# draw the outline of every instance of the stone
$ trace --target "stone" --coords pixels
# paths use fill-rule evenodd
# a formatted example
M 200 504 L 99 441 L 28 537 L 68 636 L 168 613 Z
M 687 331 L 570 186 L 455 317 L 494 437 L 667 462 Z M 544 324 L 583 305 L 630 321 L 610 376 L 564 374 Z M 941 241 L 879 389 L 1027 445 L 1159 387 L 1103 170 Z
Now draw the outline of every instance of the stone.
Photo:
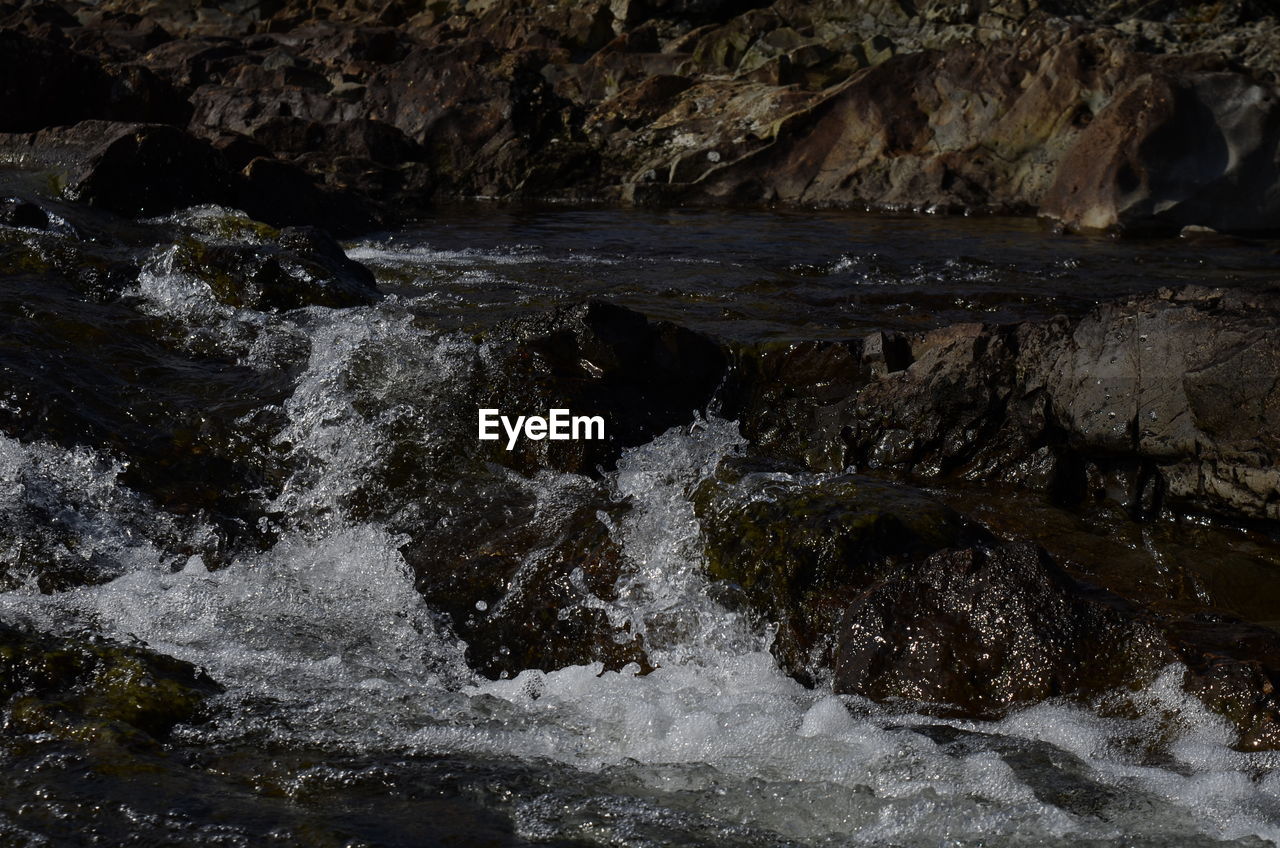
M 236 199 L 236 181 L 224 158 L 208 143 L 174 127 L 163 125 L 137 125 L 104 142 L 91 156 L 85 168 L 68 187 L 68 195 L 90 205 L 131 216 L 155 216 L 202 204 L 233 205 Z
M 944 714 L 978 718 L 997 718 L 1014 706 L 1067 695 L 1088 699 L 1125 685 L 1147 681 L 1173 657 L 1162 647 L 1159 632 L 1119 599 L 1084 588 L 1032 544 L 1011 544 L 991 548 L 979 547 L 941 553 L 888 574 L 849 607 L 841 624 L 835 660 L 835 691 L 883 700 L 900 700 Z

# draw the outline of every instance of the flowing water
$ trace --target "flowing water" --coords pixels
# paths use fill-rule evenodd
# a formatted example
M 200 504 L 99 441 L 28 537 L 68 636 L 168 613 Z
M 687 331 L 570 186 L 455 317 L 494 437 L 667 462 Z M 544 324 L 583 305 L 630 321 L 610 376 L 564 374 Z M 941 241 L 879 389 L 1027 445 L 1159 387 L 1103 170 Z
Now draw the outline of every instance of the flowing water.
M 448 619 L 425 603 L 402 551 L 405 510 L 437 530 L 465 520 L 466 500 L 440 494 L 450 447 L 475 420 L 461 386 L 486 355 L 475 328 L 588 296 L 603 297 L 729 339 L 839 338 L 875 327 L 913 329 L 962 320 L 1002 321 L 1079 311 L 1108 296 L 1192 282 L 1263 287 L 1280 264 L 1268 243 L 1124 243 L 1052 236 L 1024 222 L 868 218 L 855 216 L 462 209 L 410 229 L 349 244 L 348 254 L 375 269 L 387 296 L 374 306 L 268 314 L 224 306 L 175 266 L 165 244 L 146 250 L 137 279 L 119 298 L 89 298 L 67 286 L 20 276 L 0 289 L 8 340 L 0 350 L 7 435 L 0 435 L 1 621 L 144 644 L 201 667 L 224 686 L 204 723 L 181 727 L 148 767 L 117 775 L 77 747 L 57 742 L 0 758 L 0 836 L 6 844 L 379 845 L 485 844 L 664 845 L 1173 845 L 1280 844 L 1280 756 L 1233 751 L 1229 727 L 1179 690 L 1176 668 L 1154 681 L 1125 718 L 1066 703 L 1043 703 L 992 723 L 944 720 L 800 685 L 782 672 L 769 651 L 770 633 L 717 603 L 703 573 L 701 534 L 689 495 L 723 457 L 750 450 L 733 422 L 708 414 L 627 451 L 597 485 L 626 511 L 598 514 L 629 567 L 608 600 L 583 590 L 581 601 L 645 637 L 655 672 L 587 665 L 487 679 L 473 672 Z M 259 490 L 231 494 L 241 527 L 211 518 L 226 504 L 193 504 L 180 484 L 158 483 L 144 471 L 149 445 L 188 431 L 226 434 L 262 472 Z M 552 523 L 589 481 L 572 474 L 489 471 L 536 502 L 534 521 Z M 381 472 L 406 452 L 435 467 L 427 487 L 391 482 Z M 81 575 L 66 586 L 41 586 L 39 568 Z M 174 224 L 200 229 L 199 213 Z

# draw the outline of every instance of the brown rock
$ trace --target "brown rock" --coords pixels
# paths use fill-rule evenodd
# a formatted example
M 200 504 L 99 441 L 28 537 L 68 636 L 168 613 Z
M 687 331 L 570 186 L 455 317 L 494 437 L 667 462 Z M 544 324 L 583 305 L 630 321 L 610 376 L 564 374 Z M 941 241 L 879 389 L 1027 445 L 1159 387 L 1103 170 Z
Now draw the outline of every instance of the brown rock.
M 1097 116 L 1058 166 L 1054 182 L 1044 199 L 1040 213 L 1079 230 L 1158 228 L 1170 233 L 1190 224 L 1230 231 L 1267 230 L 1280 226 L 1280 204 L 1274 189 L 1280 179 L 1280 109 L 1275 92 L 1239 74 L 1215 73 L 1172 77 L 1161 74 L 1141 76 Z

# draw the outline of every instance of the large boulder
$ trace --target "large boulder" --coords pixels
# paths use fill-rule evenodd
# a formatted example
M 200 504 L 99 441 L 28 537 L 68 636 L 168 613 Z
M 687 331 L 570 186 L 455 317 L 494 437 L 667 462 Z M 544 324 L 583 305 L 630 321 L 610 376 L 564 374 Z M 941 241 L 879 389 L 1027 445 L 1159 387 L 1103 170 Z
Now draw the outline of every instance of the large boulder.
M 1247 750 L 1280 748 L 1280 634 L 1209 612 L 1174 619 L 1075 580 L 1034 544 L 1014 543 L 941 552 L 919 563 L 899 567 L 882 577 L 849 607 L 839 627 L 834 669 L 834 690 L 882 701 L 904 702 L 930 713 L 986 719 L 998 717 L 1017 707 L 1056 697 L 1068 697 L 1121 710 L 1130 693 L 1150 684 L 1165 668 L 1181 666 L 1183 687 L 1237 727 L 1236 746 Z
M 126 215 L 160 215 L 191 206 L 203 204 L 233 205 L 237 199 L 235 178 L 222 155 L 208 143 L 177 128 L 165 125 L 141 125 L 127 128 L 114 137 L 106 140 L 91 156 L 83 172 L 76 177 L 68 189 L 69 195 L 91 205 Z

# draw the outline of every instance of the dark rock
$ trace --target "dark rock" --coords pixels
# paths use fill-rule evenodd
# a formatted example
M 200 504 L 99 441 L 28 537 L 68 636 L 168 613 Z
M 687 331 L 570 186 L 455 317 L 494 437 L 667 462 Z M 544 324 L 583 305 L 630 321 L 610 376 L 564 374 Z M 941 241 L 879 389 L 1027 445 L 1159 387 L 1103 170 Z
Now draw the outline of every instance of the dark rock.
M 795 677 L 812 682 L 832 665 L 832 638 L 847 606 L 891 566 L 950 547 L 972 543 L 987 536 L 952 510 L 919 490 L 853 474 L 811 475 L 783 467 L 725 459 L 714 476 L 699 487 L 692 498 L 705 537 L 708 572 L 732 605 L 744 606 L 760 619 L 778 627 L 772 649 L 784 668 Z
M 219 302 L 240 308 L 263 310 L 285 310 L 308 306 L 347 307 L 371 304 L 379 295 L 372 273 L 366 267 L 348 258 L 340 246 L 329 235 L 315 228 L 285 228 L 272 240 L 259 245 L 209 243 L 191 238 L 178 243 L 174 260 L 175 266 L 205 281 Z
M 216 137 L 212 143 L 214 148 L 221 153 L 231 169 L 235 171 L 243 171 L 255 158 L 272 158 L 272 153 L 268 148 L 254 140 L 242 135 L 233 133 Z
M 429 604 L 448 615 L 456 632 L 467 642 L 467 660 L 472 667 L 491 678 L 512 676 L 526 669 L 554 670 L 569 665 L 599 662 L 612 671 L 634 662 L 646 671 L 651 668 L 640 639 L 609 619 L 602 607 L 618 599 L 615 585 L 627 566 L 598 513 L 617 517 L 623 506 L 608 502 L 595 484 L 581 480 L 550 496 L 540 496 L 526 484 L 485 474 L 471 474 L 460 485 L 431 486 L 433 512 L 444 506 L 454 518 L 434 525 L 413 520 L 413 507 L 393 519 L 393 525 L 414 536 L 402 551 L 415 573 L 417 587 Z
M 986 718 L 999 716 L 1013 706 L 1060 696 L 1090 697 L 1149 679 L 1172 659 L 1155 628 L 1117 598 L 1085 589 L 1033 545 L 1017 544 L 946 552 L 888 574 L 850 607 L 841 625 L 835 661 L 835 691 L 884 700 L 919 702 L 943 713 Z
M 844 446 L 840 436 L 845 422 L 843 415 L 848 399 L 876 378 L 905 369 L 911 362 L 910 340 L 898 333 L 876 332 L 864 338 L 832 342 L 769 343 L 733 346 L 731 373 L 721 397 L 725 416 L 740 420 L 743 433 L 759 450 L 776 458 L 799 462 L 813 470 L 836 470 L 845 467 Z
M 199 719 L 205 700 L 223 689 L 190 664 L 140 648 L 101 641 L 41 635 L 0 623 L 0 701 L 4 702 L 8 729 L 32 733 L 50 733 L 71 738 L 116 727 L 162 740 L 175 725 Z
M 45 230 L 50 228 L 53 222 L 47 212 L 38 205 L 18 197 L 0 198 L 0 224 L 11 227 Z
M 68 188 L 69 195 L 88 204 L 126 215 L 159 215 L 199 204 L 233 205 L 237 199 L 235 179 L 224 158 L 210 144 L 174 127 L 159 125 L 143 125 L 134 127 L 104 142 L 92 156 L 85 169 Z
M 261 157 L 252 160 L 243 170 L 243 178 L 237 182 L 236 204 L 254 218 L 277 227 L 304 225 L 319 225 L 340 234 L 366 231 L 380 219 L 380 211 L 366 199 L 343 192 L 323 190 L 306 172 L 291 162 Z
M 109 79 L 99 63 L 55 43 L 33 39 L 15 31 L 0 31 L 0 101 L 0 130 L 7 132 L 31 132 L 50 125 L 74 123 L 87 117 L 106 117 L 95 113 L 94 95 L 109 86 Z
M 495 332 L 488 358 L 494 365 L 485 375 L 479 406 L 501 408 L 506 415 L 545 415 L 552 408 L 570 409 L 574 415 L 604 417 L 605 440 L 523 441 L 510 453 L 497 443 L 491 452 L 494 460 L 528 472 L 540 468 L 592 473 L 599 467 L 611 468 L 623 449 L 643 444 L 672 427 L 689 423 L 698 412 L 705 410 L 725 376 L 728 361 L 718 343 L 701 334 L 664 321 L 650 321 L 639 313 L 602 301 L 591 301 L 583 305 L 557 309 L 553 313 L 513 323 Z

